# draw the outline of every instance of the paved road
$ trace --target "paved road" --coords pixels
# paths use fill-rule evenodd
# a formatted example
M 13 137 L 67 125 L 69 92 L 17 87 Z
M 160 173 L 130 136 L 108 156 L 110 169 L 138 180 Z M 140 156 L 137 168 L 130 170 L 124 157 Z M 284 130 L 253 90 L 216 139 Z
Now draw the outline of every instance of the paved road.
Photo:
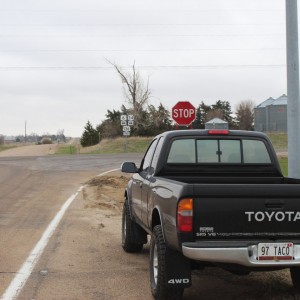
M 83 208 L 82 194 L 79 194 L 69 208 L 58 226 L 29 278 L 17 299 L 22 300 L 46 300 L 139 299 L 150 300 L 148 262 L 149 246 L 147 245 L 141 254 L 125 254 L 120 247 L 120 216 L 107 217 L 102 220 L 102 215 Z M 0 157 L 0 297 L 7 288 L 30 252 L 39 240 L 48 225 L 66 200 L 88 179 L 102 172 L 119 167 L 123 160 L 140 160 L 138 155 L 74 155 L 74 156 L 8 157 Z M 263 273 L 240 277 L 218 269 L 209 268 L 202 271 L 193 272 L 193 287 L 185 292 L 184 299 L 295 299 L 288 272 Z
M 0 164 L 0 296 L 2 295 L 33 248 L 39 240 L 48 225 L 66 200 L 84 183 L 92 177 L 102 172 L 120 167 L 120 163 L 129 158 L 135 160 L 139 155 L 78 155 L 72 156 L 15 157 L 0 157 Z M 69 209 L 42 256 L 37 266 L 18 299 L 100 299 L 101 291 L 97 287 L 100 280 L 104 276 L 101 272 L 101 261 L 97 261 L 101 239 L 98 230 L 91 230 L 88 220 L 89 217 L 83 209 L 82 198 L 80 194 Z M 113 253 L 108 241 L 106 247 L 109 251 L 109 256 Z M 94 287 L 89 291 L 88 287 L 90 283 Z M 119 232 L 117 232 L 118 238 L 115 243 L 119 242 Z M 54 255 L 60 251 L 58 258 Z M 52 269 L 54 263 L 53 271 L 47 271 Z M 61 285 L 61 290 L 57 289 Z M 94 296 L 89 294 L 94 292 Z

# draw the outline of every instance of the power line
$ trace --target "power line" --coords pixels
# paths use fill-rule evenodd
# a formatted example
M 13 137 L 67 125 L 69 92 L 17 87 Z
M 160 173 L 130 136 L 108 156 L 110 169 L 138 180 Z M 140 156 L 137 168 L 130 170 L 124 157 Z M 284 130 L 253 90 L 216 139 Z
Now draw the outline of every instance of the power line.
M 256 64 L 250 65 L 251 64 L 247 65 L 168 65 L 146 66 L 148 65 L 142 66 L 136 66 L 136 68 L 141 69 L 232 69 L 267 68 L 286 68 L 286 64 Z M 74 70 L 113 70 L 113 67 L 99 66 L 69 66 L 43 67 L 37 66 L 39 67 L 27 66 L 9 66 L 5 67 L 0 67 L 0 71 L 17 70 L 33 70 L 37 71 L 42 70 L 47 70 L 52 71 L 59 70 L 63 71 Z M 122 66 L 121 69 L 131 69 L 131 67 Z
M 133 49 L 50 49 L 25 49 L 27 50 L 15 49 L 1 50 L 2 53 L 25 53 L 34 52 L 49 53 L 54 52 L 58 53 L 83 52 L 189 52 L 212 51 L 276 51 L 280 50 L 281 51 L 286 49 L 278 47 L 279 48 L 209 48 L 187 49 Z
M 171 9 L 166 10 L 142 9 L 132 9 L 128 10 L 124 9 L 109 9 L 105 10 L 79 9 L 78 10 L 74 9 L 51 9 L 47 10 L 43 9 L 37 10 L 31 9 L 33 10 L 25 9 L 0 9 L 0 12 L 8 13 L 9 12 L 18 12 L 49 13 L 55 13 L 59 12 L 66 13 L 84 13 L 88 12 L 97 13 L 113 13 L 120 12 L 124 13 L 133 12 L 133 13 L 138 12 L 153 12 L 158 13 L 156 12 L 171 13 L 183 13 L 188 12 L 192 13 L 205 12 L 205 13 L 210 12 L 226 12 L 229 10 L 221 9 L 199 9 L 191 10 L 185 9 L 181 10 Z M 285 10 L 279 9 L 230 9 L 230 12 L 282 12 Z
M 106 34 L 102 34 L 96 35 L 98 34 L 74 35 L 70 34 L 70 35 L 65 34 L 61 35 L 55 34 L 0 34 L 0 37 L 8 38 L 21 37 L 38 37 L 47 38 L 51 37 L 66 38 L 88 38 L 92 37 L 117 38 L 140 37 L 163 37 L 161 38 L 168 37 L 238 37 L 243 36 L 241 37 L 248 36 L 246 37 L 252 36 L 256 37 L 275 36 L 282 36 L 286 33 L 266 33 L 252 34 L 245 33 L 241 34 L 114 34 L 110 35 Z
M 133 26 L 265 26 L 284 25 L 284 23 L 280 22 L 276 23 L 109 23 L 105 23 L 83 24 L 29 24 L 24 23 L 16 24 L 0 24 L 1 27 L 17 27 L 22 26 L 35 27 L 33 26 L 42 27 L 52 27 L 56 26 L 69 27 L 88 27 L 111 26 L 124 26 L 128 27 Z

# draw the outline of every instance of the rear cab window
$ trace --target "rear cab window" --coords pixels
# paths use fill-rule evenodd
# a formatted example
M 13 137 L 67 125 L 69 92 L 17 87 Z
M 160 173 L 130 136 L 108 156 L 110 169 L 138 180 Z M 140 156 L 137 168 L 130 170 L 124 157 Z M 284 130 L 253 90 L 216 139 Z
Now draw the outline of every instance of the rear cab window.
M 271 164 L 271 160 L 270 155 L 266 146 L 262 140 L 254 139 L 199 139 L 188 138 L 186 139 L 177 139 L 172 142 L 168 156 L 167 163 L 190 163 L 194 164 L 199 163 L 224 163 L 253 164 Z

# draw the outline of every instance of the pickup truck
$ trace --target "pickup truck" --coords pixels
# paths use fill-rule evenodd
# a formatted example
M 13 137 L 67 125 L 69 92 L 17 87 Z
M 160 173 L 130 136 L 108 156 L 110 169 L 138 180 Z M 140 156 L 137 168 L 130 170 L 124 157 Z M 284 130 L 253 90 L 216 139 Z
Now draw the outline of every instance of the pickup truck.
M 225 130 L 192 130 L 169 131 L 154 137 L 138 168 L 134 162 L 124 162 L 121 167 L 121 171 L 133 174 L 126 187 L 122 221 L 122 247 L 127 252 L 139 252 L 147 242 L 150 234 L 150 283 L 152 295 L 156 299 L 181 299 L 185 288 L 192 286 L 191 271 L 208 266 L 221 267 L 236 274 L 244 275 L 254 271 L 267 271 L 289 268 L 293 285 L 296 292 L 300 292 L 300 179 L 283 177 L 273 146 L 267 136 L 260 132 Z

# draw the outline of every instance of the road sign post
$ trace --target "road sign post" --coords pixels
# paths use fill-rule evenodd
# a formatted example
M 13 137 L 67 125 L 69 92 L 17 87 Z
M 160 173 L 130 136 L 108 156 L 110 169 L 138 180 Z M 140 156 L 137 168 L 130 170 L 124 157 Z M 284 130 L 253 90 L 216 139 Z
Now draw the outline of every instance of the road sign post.
M 172 109 L 172 119 L 179 125 L 184 126 L 188 126 L 195 120 L 196 116 L 196 109 L 190 102 L 186 101 L 179 101 Z
M 134 124 L 134 116 L 132 115 L 121 115 L 120 120 L 121 120 L 121 124 L 123 133 L 123 136 L 126 137 L 125 144 L 124 143 L 125 153 L 127 150 L 127 137 L 130 136 L 131 128 Z

